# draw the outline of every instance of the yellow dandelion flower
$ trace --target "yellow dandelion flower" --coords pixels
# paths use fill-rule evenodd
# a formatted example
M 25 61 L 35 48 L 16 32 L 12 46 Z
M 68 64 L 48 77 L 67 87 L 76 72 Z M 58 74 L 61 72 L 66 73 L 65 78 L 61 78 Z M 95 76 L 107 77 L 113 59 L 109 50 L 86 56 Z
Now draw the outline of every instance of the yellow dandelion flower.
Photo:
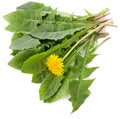
M 64 68 L 63 62 L 62 58 L 59 58 L 58 55 L 52 54 L 47 58 L 46 64 L 48 68 L 48 70 L 50 70 L 53 74 L 58 75 L 58 76 L 63 74 L 64 70 L 63 68 Z

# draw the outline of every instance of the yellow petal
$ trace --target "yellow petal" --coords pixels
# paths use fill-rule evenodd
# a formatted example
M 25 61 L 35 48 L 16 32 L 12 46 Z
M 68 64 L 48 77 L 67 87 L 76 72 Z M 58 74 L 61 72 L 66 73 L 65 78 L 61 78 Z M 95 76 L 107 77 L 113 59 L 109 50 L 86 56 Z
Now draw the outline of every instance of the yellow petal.
M 54 54 L 51 54 L 47 59 L 46 64 L 48 68 L 48 70 L 50 70 L 53 74 L 58 75 L 58 76 L 63 74 L 64 72 L 64 67 L 62 58 L 59 58 L 59 56 Z

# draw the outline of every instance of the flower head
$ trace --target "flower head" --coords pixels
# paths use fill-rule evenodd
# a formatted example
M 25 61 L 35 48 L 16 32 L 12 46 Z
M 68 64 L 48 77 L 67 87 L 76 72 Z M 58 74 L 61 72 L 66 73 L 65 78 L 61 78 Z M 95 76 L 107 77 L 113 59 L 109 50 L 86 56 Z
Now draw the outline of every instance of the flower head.
M 63 74 L 64 70 L 63 68 L 64 68 L 63 62 L 62 58 L 59 58 L 58 55 L 52 54 L 47 58 L 46 64 L 48 68 L 48 70 L 50 70 L 53 74 L 58 75 L 58 76 Z

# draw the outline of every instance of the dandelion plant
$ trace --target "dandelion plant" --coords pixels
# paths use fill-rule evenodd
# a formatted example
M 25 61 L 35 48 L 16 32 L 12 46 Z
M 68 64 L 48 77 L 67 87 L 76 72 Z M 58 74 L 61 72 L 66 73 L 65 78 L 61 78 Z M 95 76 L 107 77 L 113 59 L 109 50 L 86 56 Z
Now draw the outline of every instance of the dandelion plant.
M 11 40 L 10 48 L 12 51 L 12 58 L 8 64 L 12 67 L 22 71 L 24 73 L 32 74 L 32 82 L 35 83 L 40 84 L 39 94 L 40 96 L 40 100 L 42 100 L 46 103 L 51 103 L 56 101 L 63 97 L 64 95 L 69 94 L 68 99 L 72 104 L 73 109 L 72 112 L 78 110 L 79 108 L 90 94 L 89 88 L 95 79 L 88 78 L 98 67 L 94 66 L 95 67 L 89 67 L 89 65 L 97 55 L 95 52 L 109 37 L 107 32 L 100 32 L 106 26 L 110 26 L 113 24 L 111 19 L 105 19 L 105 16 L 109 14 L 109 9 L 107 8 L 98 13 L 94 14 L 91 13 L 86 10 L 86 16 L 78 16 L 73 14 L 69 14 L 57 11 L 57 10 L 40 3 L 34 2 L 29 2 L 27 3 L 17 7 L 16 11 L 10 13 L 4 16 L 4 19 L 9 23 L 5 30 L 13 32 L 13 36 Z M 97 40 L 101 38 L 105 39 L 101 43 Z

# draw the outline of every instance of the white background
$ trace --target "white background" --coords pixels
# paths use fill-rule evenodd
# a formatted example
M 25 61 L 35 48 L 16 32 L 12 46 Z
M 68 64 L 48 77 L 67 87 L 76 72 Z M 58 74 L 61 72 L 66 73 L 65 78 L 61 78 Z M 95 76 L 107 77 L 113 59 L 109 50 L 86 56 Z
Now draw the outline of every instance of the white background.
M 111 16 L 109 16 L 113 18 L 114 22 L 119 28 L 108 28 L 107 31 L 109 31 L 111 35 L 111 39 L 98 49 L 97 53 L 101 54 L 96 58 L 92 64 L 96 66 L 100 66 L 100 68 L 95 72 L 93 76 L 97 78 L 90 88 L 92 93 L 90 96 L 80 108 L 77 112 L 71 114 L 72 107 L 70 102 L 65 99 L 59 101 L 52 104 L 46 104 L 39 100 L 39 94 L 38 92 L 39 88 L 39 84 L 35 84 L 31 83 L 31 75 L 21 73 L 21 72 L 12 68 L 7 65 L 7 63 L 12 57 L 10 56 L 11 50 L 8 48 L 10 44 L 10 40 L 13 33 L 3 30 L 7 23 L 2 17 L 4 15 L 15 10 L 16 7 L 24 3 L 28 2 L 28 0 L 0 0 L 0 119 L 120 119 L 120 61 L 120 27 L 119 29 L 120 23 L 120 5 L 119 0 L 36 0 L 37 2 L 41 2 L 45 4 L 45 5 L 49 5 L 55 8 L 57 7 L 59 11 L 62 11 L 70 13 L 75 13 L 80 15 L 85 13 L 83 8 L 85 8 L 93 13 L 96 13 L 103 9 L 107 7 L 110 8 Z

